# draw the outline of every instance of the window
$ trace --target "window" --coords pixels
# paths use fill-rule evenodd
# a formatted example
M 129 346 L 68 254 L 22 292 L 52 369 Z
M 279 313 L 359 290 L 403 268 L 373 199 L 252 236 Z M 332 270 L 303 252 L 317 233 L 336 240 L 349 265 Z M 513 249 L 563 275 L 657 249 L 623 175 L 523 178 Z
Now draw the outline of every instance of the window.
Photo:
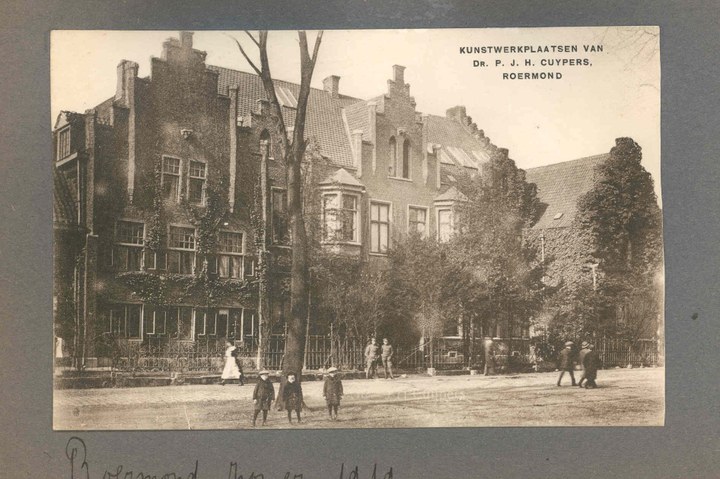
M 228 337 L 235 339 L 242 339 L 241 331 L 242 323 L 242 310 L 236 309 L 231 309 L 228 327 Z
M 144 334 L 150 336 L 162 336 L 166 334 L 167 328 L 167 311 L 163 309 L 156 309 L 146 305 L 144 308 Z
M 223 278 L 241 279 L 243 276 L 243 234 L 239 233 L 220 231 L 218 240 L 217 274 Z
M 167 253 L 167 269 L 169 273 L 188 274 L 192 274 L 193 272 L 195 253 L 195 232 L 194 228 L 170 226 L 169 249 Z
M 181 162 L 179 158 L 163 157 L 162 174 L 161 180 L 163 196 L 166 200 L 178 201 L 180 191 L 180 166 Z
M 192 340 L 192 308 L 183 306 L 174 306 L 167 309 L 166 316 L 167 336 L 180 340 Z
M 389 176 L 396 176 L 397 168 L 397 148 L 396 139 L 392 136 L 389 141 L 389 145 L 390 155 L 388 172 Z
M 401 177 L 406 179 L 410 179 L 410 148 L 411 150 L 410 142 L 407 138 L 403 143 L 402 164 Z
M 385 254 L 387 251 L 389 243 L 390 211 L 390 205 L 382 203 L 371 203 L 371 253 Z
M 196 337 L 207 336 L 212 336 L 216 335 L 217 327 L 215 312 L 211 311 L 197 309 L 199 310 L 195 310 L 195 333 Z
M 136 339 L 140 339 L 141 335 L 141 319 L 142 305 L 117 305 L 111 307 L 110 311 L 109 332 L 119 338 Z
M 229 311 L 226 309 L 217 311 L 215 314 L 216 318 L 216 333 L 217 337 L 229 337 L 228 333 L 229 327 Z
M 128 221 L 117 221 L 115 229 L 115 243 L 112 250 L 112 256 L 111 260 L 112 266 L 118 270 L 125 271 L 140 271 L 142 263 L 144 239 L 144 223 Z
M 110 313 L 108 332 L 117 337 L 125 338 L 126 332 L 125 310 L 124 306 L 116 306 L 111 308 Z
M 358 197 L 354 195 L 344 194 L 336 194 L 334 195 L 325 195 L 323 198 L 324 205 L 323 212 L 324 238 L 326 241 L 359 242 L 358 233 Z
M 414 233 L 418 233 L 423 236 L 425 236 L 427 229 L 427 208 L 409 206 L 408 230 L 410 234 Z
M 197 161 L 190 161 L 189 167 L 188 190 L 188 199 L 191 203 L 202 204 L 204 203 L 204 198 L 206 175 L 206 166 L 204 163 Z
M 252 340 L 256 335 L 258 331 L 258 318 L 256 313 L 252 310 L 243 310 L 242 319 L 242 327 L 243 337 L 252 341 Z
M 255 275 L 255 269 L 256 259 L 253 257 L 245 257 L 244 260 L 244 277 L 250 277 Z
M 272 237 L 273 243 L 280 244 L 289 244 L 289 230 L 287 206 L 287 191 L 273 188 L 271 197 L 272 221 Z
M 68 127 L 58 132 L 57 139 L 57 159 L 58 161 L 63 159 L 70 155 L 71 148 L 70 137 L 70 128 Z
M 438 219 L 438 240 L 441 242 L 447 242 L 452 234 L 452 211 L 449 209 L 441 209 L 437 211 Z

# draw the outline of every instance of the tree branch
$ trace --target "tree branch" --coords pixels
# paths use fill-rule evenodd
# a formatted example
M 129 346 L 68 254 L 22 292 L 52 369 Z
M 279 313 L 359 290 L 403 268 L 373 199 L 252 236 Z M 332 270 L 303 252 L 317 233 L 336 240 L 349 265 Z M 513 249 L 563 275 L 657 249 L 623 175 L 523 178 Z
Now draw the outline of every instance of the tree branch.
M 256 45 L 256 46 L 260 47 L 260 44 L 258 40 L 256 40 L 248 30 L 243 31 L 247 34 Z
M 226 34 L 226 35 L 232 39 L 233 39 L 241 53 L 247 62 L 258 75 L 261 76 L 261 72 L 258 68 L 252 61 L 246 53 L 244 49 L 238 40 L 234 37 L 232 35 Z

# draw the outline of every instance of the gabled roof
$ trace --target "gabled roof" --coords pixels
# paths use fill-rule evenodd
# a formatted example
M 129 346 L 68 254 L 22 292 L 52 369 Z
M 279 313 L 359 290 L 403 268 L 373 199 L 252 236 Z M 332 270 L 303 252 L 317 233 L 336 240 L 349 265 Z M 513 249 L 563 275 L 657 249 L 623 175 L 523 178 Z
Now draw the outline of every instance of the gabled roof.
M 444 202 L 467 201 L 468 197 L 458 190 L 455 186 L 452 186 L 443 193 L 434 198 L 434 202 Z
M 345 95 L 340 95 L 334 99 L 327 91 L 311 88 L 307 113 L 306 133 L 308 138 L 317 138 L 321 154 L 338 166 L 354 168 L 352 147 L 349 136 L 356 130 L 361 130 L 365 140 L 369 140 L 370 127 L 369 123 L 368 102 L 378 99 L 363 100 Z M 488 158 L 489 150 L 492 146 L 486 138 L 476 138 L 468 127 L 452 119 L 435 115 L 428 115 L 428 142 L 441 145 L 440 154 L 446 163 L 465 168 L 478 169 Z M 239 107 L 238 115 L 246 117 L 257 110 L 257 101 L 266 97 L 261 79 L 254 74 L 208 65 L 208 69 L 218 73 L 218 94 L 228 95 L 231 87 L 238 87 Z M 291 126 L 295 116 L 296 110 L 290 106 L 299 94 L 299 84 L 275 79 L 275 83 L 279 98 L 284 105 L 283 113 L 286 124 Z
M 361 101 L 343 94 L 334 100 L 330 93 L 323 90 L 312 88 L 309 96 L 306 123 L 306 137 L 311 138 L 316 138 L 319 144 L 321 154 L 331 159 L 337 166 L 353 167 L 353 159 L 351 145 L 345 127 L 342 114 L 342 107 Z M 218 94 L 228 95 L 230 87 L 238 87 L 239 115 L 246 117 L 257 110 L 257 100 L 266 99 L 266 95 L 260 78 L 254 74 L 208 65 L 208 69 L 218 73 Z M 300 85 L 280 80 L 274 80 L 277 91 L 283 91 L 279 98 L 285 98 L 292 102 L 292 97 L 298 98 Z M 283 111 L 284 120 L 288 126 L 292 126 L 296 112 L 295 108 L 284 106 Z
M 595 167 L 609 157 L 608 153 L 585 158 L 533 168 L 526 170 L 526 181 L 537 185 L 537 194 L 542 206 L 540 217 L 532 228 L 539 229 L 567 227 L 571 225 L 575 217 L 578 199 L 595 185 Z
M 54 126 L 53 130 L 59 129 L 74 122 L 79 119 L 83 119 L 83 115 L 75 112 L 67 111 L 64 110 L 59 113 Z
M 484 142 L 476 138 L 468 127 L 455 120 L 435 115 L 428 115 L 428 143 L 442 145 L 439 154 L 441 163 L 447 165 L 454 165 L 468 168 L 479 169 L 482 164 L 489 160 L 489 141 Z
M 363 188 L 366 187 L 360 182 L 351 174 L 343 168 L 339 168 L 338 170 L 324 180 L 319 183 L 319 185 L 332 185 L 336 184 L 354 187 Z
M 370 127 L 369 114 L 367 102 L 361 101 L 345 107 L 345 115 L 347 120 L 349 133 L 351 134 L 357 130 L 361 130 L 363 133 L 363 139 L 370 141 Z

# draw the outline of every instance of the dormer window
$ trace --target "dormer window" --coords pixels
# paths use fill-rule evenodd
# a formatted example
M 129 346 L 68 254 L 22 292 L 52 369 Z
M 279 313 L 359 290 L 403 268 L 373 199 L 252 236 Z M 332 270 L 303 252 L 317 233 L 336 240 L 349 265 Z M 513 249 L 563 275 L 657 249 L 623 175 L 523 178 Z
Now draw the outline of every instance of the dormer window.
M 70 128 L 68 125 L 67 127 L 59 131 L 57 135 L 57 162 L 69 156 L 71 151 L 71 145 Z
M 284 86 L 278 86 L 276 89 L 276 94 L 281 106 L 289 108 L 297 109 L 298 104 L 295 96 L 292 91 L 288 88 Z

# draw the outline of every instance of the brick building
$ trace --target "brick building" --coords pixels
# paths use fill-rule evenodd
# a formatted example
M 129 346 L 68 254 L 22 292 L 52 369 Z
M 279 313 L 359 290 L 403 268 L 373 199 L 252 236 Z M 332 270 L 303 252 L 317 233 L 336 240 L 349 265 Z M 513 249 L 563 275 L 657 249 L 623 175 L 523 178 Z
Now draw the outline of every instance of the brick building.
M 76 330 L 74 348 L 86 348 L 83 357 L 103 356 L 96 343 L 106 334 L 132 343 L 170 338 L 182 341 L 258 340 L 256 269 L 258 222 L 256 192 L 262 180 L 259 166 L 264 154 L 267 161 L 272 250 L 280 257 L 287 248 L 287 230 L 283 216 L 285 197 L 284 172 L 271 145 L 264 153 L 260 142 L 267 139 L 267 103 L 259 76 L 205 64 L 205 53 L 193 48 L 192 32 L 165 41 L 160 58 L 152 58 L 150 76 L 140 78 L 137 63 L 122 60 L 117 69 L 116 94 L 85 113 L 61 112 L 54 129 L 54 195 L 56 334 L 70 340 L 68 328 Z M 323 241 L 329 250 L 380 263 L 395 240 L 411 230 L 444 241 L 453 230 L 453 208 L 463 197 L 452 184 L 458 174 L 478 174 L 492 152 L 509 153 L 494 146 L 460 106 L 448 109 L 445 117 L 418 113 L 401 65 L 394 65 L 385 92 L 367 101 L 341 94 L 339 76 L 326 77 L 323 89 L 311 89 L 305 131 L 329 166 L 317 183 L 321 203 Z M 578 195 L 547 196 L 543 181 L 550 166 L 528 171 L 528 180 L 539 183 L 541 199 L 550 203 L 536 228 L 546 234 L 563 234 L 560 227 L 572 216 L 571 205 Z M 276 80 L 276 89 L 289 125 L 294 117 L 300 85 Z M 284 308 L 282 298 L 274 298 L 272 313 L 281 325 Z

